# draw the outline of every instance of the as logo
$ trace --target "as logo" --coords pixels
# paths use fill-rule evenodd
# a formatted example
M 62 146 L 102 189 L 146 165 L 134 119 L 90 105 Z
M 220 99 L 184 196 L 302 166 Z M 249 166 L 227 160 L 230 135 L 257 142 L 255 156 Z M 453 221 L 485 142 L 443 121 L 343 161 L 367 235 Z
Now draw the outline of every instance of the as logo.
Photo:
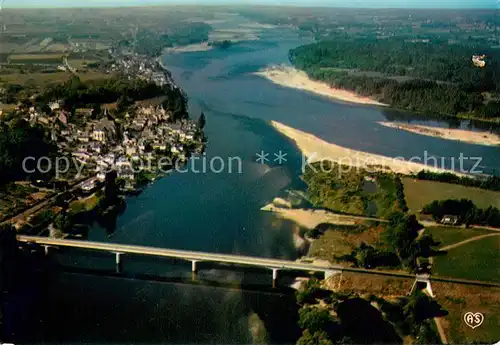
M 484 315 L 478 312 L 479 313 L 466 312 L 468 313 L 464 314 L 464 320 L 467 325 L 473 329 L 480 327 L 484 320 Z

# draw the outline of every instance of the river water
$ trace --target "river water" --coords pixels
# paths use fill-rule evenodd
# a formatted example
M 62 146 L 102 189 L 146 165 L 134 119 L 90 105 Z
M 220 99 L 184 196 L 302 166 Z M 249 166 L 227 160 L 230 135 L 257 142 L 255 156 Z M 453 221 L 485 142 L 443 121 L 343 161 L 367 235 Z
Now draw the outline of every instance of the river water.
M 259 210 L 263 205 L 290 189 L 304 188 L 299 178 L 302 158 L 296 147 L 267 123 L 276 120 L 342 146 L 389 156 L 423 156 L 424 152 L 441 157 L 459 157 L 461 151 L 467 156 L 483 158 L 481 165 L 485 172 L 500 168 L 499 149 L 442 140 L 418 135 L 380 126 L 375 123 L 401 115 L 370 107 L 336 103 L 318 96 L 278 86 L 250 73 L 268 65 L 286 63 L 289 49 L 308 42 L 289 29 L 277 28 L 264 30 L 261 40 L 239 44 L 227 49 L 164 56 L 164 63 L 190 98 L 190 113 L 196 118 L 203 110 L 207 120 L 206 131 L 209 141 L 206 152 L 206 160 L 221 156 L 227 167 L 220 173 L 208 171 L 204 173 L 174 173 L 149 186 L 142 194 L 127 201 L 127 208 L 111 230 L 94 225 L 89 234 L 90 240 L 149 245 L 160 247 L 294 259 L 298 256 L 292 236 L 297 227 Z M 271 343 L 293 343 L 297 335 L 293 294 L 286 292 L 259 292 L 212 286 L 189 285 L 171 282 L 155 283 L 67 273 L 55 273 L 45 283 L 46 289 L 42 302 L 37 298 L 36 320 L 43 319 L 43 325 L 27 339 L 39 341 L 92 342 L 250 343 L 264 339 Z M 190 275 L 189 266 L 143 260 L 125 263 L 125 269 L 173 277 Z M 243 281 L 247 278 L 264 285 L 270 283 L 270 273 L 262 272 L 249 275 L 242 272 L 209 269 L 199 274 L 211 280 Z M 107 265 L 113 267 L 113 258 L 89 258 L 82 255 L 58 258 L 66 264 L 99 267 Z M 231 157 L 241 159 L 241 173 L 228 171 L 227 163 Z M 256 154 L 262 151 L 269 153 L 270 162 L 263 164 L 256 163 Z M 274 162 L 274 154 L 280 151 L 287 154 L 287 162 Z M 240 17 L 234 17 L 231 22 L 217 25 L 231 27 L 246 21 Z

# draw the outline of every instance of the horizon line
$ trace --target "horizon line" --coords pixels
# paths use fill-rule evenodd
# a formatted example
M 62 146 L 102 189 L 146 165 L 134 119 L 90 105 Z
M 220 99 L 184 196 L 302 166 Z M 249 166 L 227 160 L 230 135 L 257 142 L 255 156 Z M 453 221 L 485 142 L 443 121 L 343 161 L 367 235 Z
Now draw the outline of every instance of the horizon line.
M 149 4 L 139 5 L 135 4 L 127 5 L 101 5 L 79 6 L 67 6 L 63 5 L 49 6 L 2 6 L 0 13 L 7 9 L 18 10 L 56 9 L 93 9 L 104 8 L 108 9 L 137 8 L 160 7 L 196 7 L 200 8 L 207 7 L 276 7 L 311 8 L 335 8 L 359 10 L 499 10 L 499 7 L 478 6 L 476 7 L 354 7 L 338 5 L 313 4 L 309 5 L 299 4 L 284 4 L 248 3 L 240 4 L 218 3 L 205 4 L 187 3 L 173 3 L 169 4 Z

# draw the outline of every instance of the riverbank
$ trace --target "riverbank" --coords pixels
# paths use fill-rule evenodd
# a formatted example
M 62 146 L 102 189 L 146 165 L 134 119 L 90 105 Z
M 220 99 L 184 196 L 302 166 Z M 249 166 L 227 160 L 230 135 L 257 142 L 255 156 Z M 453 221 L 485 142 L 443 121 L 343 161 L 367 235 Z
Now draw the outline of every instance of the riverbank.
M 352 168 L 361 168 L 370 171 L 379 171 L 390 172 L 408 175 L 415 174 L 423 170 L 439 173 L 448 172 L 452 171 L 440 168 L 403 160 L 355 150 L 347 148 L 327 142 L 309 133 L 304 132 L 275 121 L 271 121 L 272 126 L 281 133 L 294 141 L 299 149 L 308 159 L 308 163 L 313 163 L 325 160 L 332 161 L 344 166 L 348 166 Z
M 202 43 L 192 44 L 188 45 L 180 46 L 165 48 L 164 53 L 171 54 L 183 53 L 194 52 L 208 51 L 214 48 L 210 44 L 209 46 L 208 42 L 204 42 Z
M 379 124 L 386 127 L 398 129 L 418 134 L 450 140 L 458 141 L 481 145 L 492 146 L 500 146 L 500 137 L 499 135 L 487 132 L 478 132 L 460 129 L 453 129 L 410 124 L 389 122 L 376 122 Z
M 280 198 L 275 198 L 273 202 L 261 208 L 262 211 L 271 212 L 282 218 L 293 221 L 300 226 L 307 229 L 314 229 L 319 225 L 325 223 L 343 225 L 352 225 L 356 224 L 356 220 L 351 217 L 333 213 L 325 210 L 307 209 L 296 209 L 286 206 L 287 202 Z
M 278 85 L 285 87 L 297 89 L 328 97 L 334 100 L 351 103 L 368 105 L 389 106 L 368 97 L 361 96 L 353 92 L 345 90 L 333 88 L 327 84 L 310 79 L 305 72 L 296 69 L 288 66 L 273 66 L 257 72 L 253 74 L 255 75 L 263 77 Z

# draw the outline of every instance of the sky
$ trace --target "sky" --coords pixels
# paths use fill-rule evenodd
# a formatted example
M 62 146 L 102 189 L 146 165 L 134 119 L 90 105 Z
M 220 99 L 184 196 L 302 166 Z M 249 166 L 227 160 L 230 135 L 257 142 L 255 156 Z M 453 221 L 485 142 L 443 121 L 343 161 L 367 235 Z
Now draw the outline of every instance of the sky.
M 292 5 L 297 6 L 317 6 L 340 7 L 373 8 L 500 8 L 500 0 L 0 0 L 4 8 L 15 8 L 19 7 L 26 8 L 57 7 L 104 7 L 127 6 L 158 5 L 186 4 L 193 5 L 232 4 Z

